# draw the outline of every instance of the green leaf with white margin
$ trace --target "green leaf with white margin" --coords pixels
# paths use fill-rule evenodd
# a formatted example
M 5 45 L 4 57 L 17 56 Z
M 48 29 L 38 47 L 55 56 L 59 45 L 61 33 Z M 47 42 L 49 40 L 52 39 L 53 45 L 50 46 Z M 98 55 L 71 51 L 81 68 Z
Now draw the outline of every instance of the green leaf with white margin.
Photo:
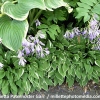
M 44 1 L 42 0 L 18 0 L 18 3 L 16 4 L 14 4 L 8 1 L 3 4 L 1 8 L 1 12 L 7 15 L 16 20 L 21 20 L 19 21 L 25 20 L 28 16 L 30 10 L 34 8 L 38 8 L 43 10 L 47 9 L 45 7 Z
M 66 72 L 63 70 L 62 66 L 59 65 L 58 67 L 58 71 L 60 74 L 61 75 L 63 76 L 61 77 L 65 77 L 66 76 Z
M 96 59 L 95 64 L 100 67 L 100 61 L 98 59 L 97 61 Z
M 45 81 L 44 83 L 43 81 L 42 88 L 47 91 L 48 89 L 48 85 Z
M 76 61 L 79 61 L 79 57 L 80 58 L 78 54 L 74 54 L 74 57 Z
M 54 11 L 52 10 L 58 8 L 62 6 L 67 6 L 68 7 L 67 3 L 66 3 L 62 0 L 44 0 L 46 8 L 51 11 Z
M 59 74 L 61 73 L 57 72 L 55 74 L 56 78 L 62 81 L 64 77 Z
M 1 8 L 1 12 L 8 15 L 9 16 L 14 19 L 19 20 L 21 21 L 26 19 L 28 16 L 30 10 L 34 8 L 38 8 L 42 10 L 46 10 L 46 8 L 52 11 L 52 8 L 55 9 L 62 6 L 66 6 L 68 4 L 66 3 L 62 0 L 18 0 L 18 3 L 14 4 L 13 3 L 8 1 L 3 4 Z
M 24 69 L 22 68 L 14 70 L 16 71 L 16 75 L 19 81 L 20 77 L 24 74 Z
M 24 79 L 23 82 L 24 88 L 28 93 L 30 91 L 31 87 L 29 80 L 27 78 L 26 82 Z
M 8 48 L 14 51 L 19 49 L 21 46 L 23 40 L 26 36 L 28 29 L 29 26 L 27 21 L 26 20 L 24 21 L 19 21 L 13 20 L 7 16 L 6 15 L 2 15 L 0 18 L 0 38 L 2 39 L 2 43 Z

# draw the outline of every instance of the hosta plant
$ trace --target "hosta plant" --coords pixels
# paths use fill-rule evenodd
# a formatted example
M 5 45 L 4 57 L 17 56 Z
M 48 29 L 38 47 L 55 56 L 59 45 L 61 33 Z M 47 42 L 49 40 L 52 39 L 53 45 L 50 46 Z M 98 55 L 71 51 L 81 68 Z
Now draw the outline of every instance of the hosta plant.
M 76 81 L 81 85 L 79 86 L 84 86 L 91 80 L 97 83 L 99 82 L 100 74 L 100 22 L 98 21 L 99 15 L 98 13 L 93 14 L 91 9 L 89 12 L 89 17 L 83 15 L 83 17 L 78 15 L 81 14 L 80 9 L 84 9 L 84 5 L 94 10 L 95 5 L 98 5 L 100 2 L 99 0 L 88 0 L 86 3 L 86 0 L 64 0 L 65 2 L 62 0 L 5 0 L 0 0 L 1 15 L 0 16 L 0 54 L 0 89 L 2 94 L 6 95 L 11 93 L 15 95 L 20 94 L 18 95 L 33 93 L 35 90 L 40 91 L 41 89 L 48 90 L 49 86 L 56 86 L 57 84 L 61 85 L 63 82 L 67 83 L 69 87 L 73 86 Z M 81 26 L 77 21 L 74 17 L 75 17 L 79 16 L 78 21 L 79 20 L 84 21 L 80 19 L 80 17 L 84 18 L 87 23 L 83 25 L 85 27 L 79 27 Z M 67 5 L 68 2 L 71 7 L 73 7 L 73 11 L 70 15 L 69 13 L 72 9 Z M 66 10 L 66 5 L 68 6 L 68 10 Z M 12 50 L 17 50 L 17 52 L 11 51 Z M 9 49 L 5 48 L 4 45 L 9 48 Z M 91 2 L 88 5 L 87 2 Z
M 17 50 L 22 47 L 21 46 L 23 39 L 25 39 L 28 32 L 28 29 L 33 26 L 33 24 L 38 18 L 41 14 L 43 10 L 47 10 L 54 11 L 52 10 L 58 8 L 62 6 L 69 7 L 67 3 L 66 3 L 62 0 L 33 0 L 23 0 L 25 1 L 21 0 L 0 0 L 0 9 L 1 7 L 0 11 L 1 15 L 0 13 L 0 38 L 2 39 L 2 43 L 8 48 L 14 51 L 15 50 Z M 37 13 L 36 11 L 35 13 L 35 9 L 38 9 Z M 32 23 L 27 23 L 30 21 Z M 26 19 L 29 17 L 29 20 Z
M 49 48 L 50 54 L 42 58 L 36 58 L 36 56 L 34 55 L 29 55 L 25 58 L 27 62 L 26 63 L 24 67 L 18 64 L 19 60 L 16 56 L 18 54 L 12 51 L 7 51 L 1 44 L 0 51 L 0 60 L 1 62 L 0 67 L 1 65 L 0 74 L 0 87 L 2 94 L 6 95 L 11 93 L 15 95 L 20 94 L 18 95 L 33 93 L 35 90 L 40 91 L 41 89 L 48 90 L 49 86 L 56 86 L 57 84 L 61 85 L 64 81 L 65 82 L 67 83 L 69 87 L 73 86 L 75 81 L 77 81 L 81 86 L 85 86 L 86 85 L 88 81 L 92 80 L 97 83 L 99 82 L 100 72 L 100 52 L 97 50 L 93 50 L 93 44 L 89 37 L 85 37 L 84 35 L 85 35 L 83 30 L 80 31 L 78 28 L 74 28 L 73 30 L 68 30 L 65 34 L 63 29 L 60 30 L 63 30 L 59 34 L 55 39 L 55 41 L 50 38 L 47 40 L 46 41 L 45 46 Z M 23 52 L 27 55 L 29 52 L 25 52 L 27 51 Z M 24 50 L 26 50 L 25 48 L 28 45 L 25 46 L 24 44 Z M 68 36 L 70 37 L 66 37 L 66 34 L 68 33 Z M 74 37 L 72 34 L 74 31 Z M 28 49 L 31 50 L 31 49 L 32 48 Z

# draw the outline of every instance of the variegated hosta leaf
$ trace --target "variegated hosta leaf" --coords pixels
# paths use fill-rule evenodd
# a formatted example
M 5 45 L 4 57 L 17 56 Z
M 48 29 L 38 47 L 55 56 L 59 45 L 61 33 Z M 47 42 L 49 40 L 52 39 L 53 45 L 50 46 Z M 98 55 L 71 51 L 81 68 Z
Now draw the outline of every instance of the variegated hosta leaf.
M 12 2 L 7 1 L 2 5 L 1 10 L 2 13 L 6 14 L 12 18 L 16 20 L 20 20 L 21 21 L 26 19 L 30 10 L 34 8 L 38 8 L 44 10 L 46 10 L 47 9 L 52 11 L 52 9 L 55 9 L 62 6 L 66 6 L 66 3 L 62 0 L 16 0 L 19 2 L 17 4 L 13 4 Z
M 28 15 L 29 11 L 28 9 L 25 9 L 25 5 L 23 4 L 14 4 L 10 2 L 6 1 L 8 2 L 5 2 L 1 8 L 1 12 L 7 15 L 16 20 L 21 20 L 19 21 L 26 19 Z
M 46 8 L 51 11 L 54 11 L 52 10 L 58 8 L 62 6 L 67 6 L 67 2 L 66 4 L 63 0 L 44 0 Z
M 14 4 L 8 1 L 3 4 L 1 8 L 1 12 L 5 14 L 6 14 L 12 18 L 16 20 L 21 20 L 19 21 L 24 20 L 27 18 L 27 17 L 30 10 L 34 8 L 39 8 L 44 10 L 45 9 L 45 5 L 43 1 L 44 0 L 18 0 L 18 4 Z
M 22 41 L 26 36 L 28 29 L 28 22 L 26 20 L 22 21 L 13 20 L 7 16 L 6 15 L 2 15 L 0 18 L 0 38 L 2 39 L 2 43 L 8 48 L 14 51 L 15 50 L 17 50 L 21 47 Z

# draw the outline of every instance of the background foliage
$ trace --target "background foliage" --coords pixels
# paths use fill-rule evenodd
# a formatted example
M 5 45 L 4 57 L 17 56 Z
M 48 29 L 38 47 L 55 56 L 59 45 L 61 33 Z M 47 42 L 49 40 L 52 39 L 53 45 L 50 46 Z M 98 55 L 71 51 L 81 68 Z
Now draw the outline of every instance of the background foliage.
M 93 17 L 94 14 L 97 14 L 99 20 L 99 5 L 100 1 L 98 0 L 64 0 L 65 2 L 61 0 L 47 0 L 39 0 L 39 2 L 36 0 L 24 0 L 24 2 L 21 0 L 0 0 L 1 4 L 1 14 L 2 14 L 0 18 L 0 36 L 2 39 L 2 44 L 0 44 L 0 64 L 4 64 L 2 65 L 4 66 L 0 65 L 0 89 L 3 95 L 12 93 L 13 95 L 20 94 L 27 94 L 31 93 L 35 91 L 39 91 L 43 89 L 47 91 L 50 86 L 55 86 L 58 84 L 60 85 L 65 82 L 70 87 L 74 85 L 74 82 L 79 82 L 80 86 L 84 86 L 91 80 L 97 83 L 99 82 L 100 72 L 100 51 L 98 50 L 92 50 L 93 46 L 94 40 L 91 42 L 88 38 L 84 38 L 83 34 L 84 30 L 84 29 L 88 29 L 90 27 L 89 23 Z M 35 41 L 35 45 L 36 44 L 40 43 L 40 41 L 46 45 L 41 44 L 50 51 L 50 54 L 46 56 L 41 58 L 37 58 L 35 53 L 27 55 L 28 54 L 24 55 L 25 59 L 28 62 L 24 62 L 26 66 L 21 66 L 19 63 L 18 53 L 17 50 L 23 50 L 22 44 L 21 44 L 23 39 L 24 39 L 29 36 L 35 37 L 39 32 L 44 36 L 45 35 L 47 35 L 45 39 L 41 38 L 37 39 L 39 42 Z M 79 27 L 80 31 L 81 30 L 80 34 L 76 35 L 66 39 L 64 36 L 67 31 L 69 31 L 69 32 L 68 36 L 72 31 L 72 34 L 75 27 Z M 22 9 L 24 6 L 26 9 Z M 36 49 L 40 51 L 40 48 Z M 14 51 L 10 51 L 12 50 L 16 50 L 16 52 Z M 38 18 L 38 23 L 36 22 L 37 20 Z M 55 6 L 52 2 L 54 2 Z M 89 31 L 87 31 L 88 35 Z M 31 42 L 32 44 L 32 41 L 28 41 Z M 5 48 L 8 47 L 9 49 Z M 35 1 L 35 6 L 34 4 Z M 58 5 L 61 4 L 63 5 Z M 44 10 L 47 9 L 49 10 Z M 99 30 L 99 25 L 98 28 Z M 3 46 L 5 45 L 6 47 Z M 27 51 L 25 48 L 24 49 Z
M 1 10 L 0 23 L 4 23 L 2 24 L 0 24 L 0 28 L 1 32 L 0 33 L 0 37 L 2 40 L 2 42 L 5 46 L 14 51 L 19 50 L 17 49 L 21 48 L 21 44 L 23 40 L 24 38 L 25 40 L 26 34 L 28 31 L 29 26 L 27 20 L 28 15 L 31 17 L 31 21 L 33 19 L 32 23 L 34 23 L 34 21 L 38 18 L 42 11 L 43 10 L 47 10 L 47 9 L 51 11 L 54 11 L 52 10 L 60 7 L 63 6 L 68 6 L 67 3 L 63 2 L 63 0 L 58 0 L 60 1 L 54 0 L 37 0 L 39 1 L 35 0 L 15 0 L 17 1 L 9 0 L 4 0 L 0 2 L 1 4 Z M 36 15 L 34 20 L 33 16 L 34 18 L 34 11 L 36 8 L 40 9 L 38 13 Z M 30 9 L 31 10 L 34 9 L 30 14 L 30 16 L 29 13 Z M 21 27 L 19 27 L 18 23 L 19 25 L 20 23 Z M 6 24 L 5 22 L 6 20 Z M 19 30 L 18 32 L 17 30 L 18 30 Z M 16 34 L 16 30 L 17 32 Z M 5 35 L 6 33 L 6 37 Z M 7 39 L 7 43 L 6 41 Z
M 88 44 L 87 46 L 87 41 L 86 41 L 83 39 L 81 39 L 80 44 L 77 37 L 73 40 L 66 41 L 68 40 L 61 38 L 61 33 L 56 39 L 56 41 L 52 41 L 48 40 L 47 45 L 49 47 L 50 53 L 49 55 L 43 58 L 39 58 L 38 60 L 35 56 L 30 56 L 26 58 L 27 60 L 25 67 L 20 66 L 18 63 L 18 58 L 14 57 L 15 54 L 16 56 L 15 52 L 5 50 L 5 54 L 4 51 L 3 46 L 1 46 L 0 53 L 2 56 L 1 55 L 0 59 L 4 65 L 3 69 L 0 70 L 0 88 L 3 94 L 7 94 L 11 92 L 13 94 L 27 94 L 36 90 L 39 91 L 42 89 L 46 90 L 47 91 L 50 85 L 51 86 L 56 86 L 57 84 L 61 85 L 64 82 L 68 83 L 69 88 L 70 87 L 73 86 L 75 81 L 76 81 L 81 85 L 79 86 L 84 86 L 86 85 L 88 81 L 92 80 L 97 83 L 99 82 L 100 70 L 100 52 L 98 51 L 92 50 L 90 49 L 91 45 L 92 44 Z M 51 48 L 50 45 L 50 44 L 52 44 Z M 2 55 L 3 52 L 4 55 Z

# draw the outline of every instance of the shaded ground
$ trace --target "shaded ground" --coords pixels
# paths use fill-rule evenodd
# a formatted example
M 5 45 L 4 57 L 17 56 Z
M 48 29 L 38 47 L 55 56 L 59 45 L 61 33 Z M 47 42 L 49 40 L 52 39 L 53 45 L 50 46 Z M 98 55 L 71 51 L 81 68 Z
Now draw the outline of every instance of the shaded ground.
M 72 100 L 78 100 L 76 99 L 81 100 L 89 100 L 87 99 L 92 100 L 99 100 L 100 98 L 100 89 L 99 85 L 88 83 L 90 84 L 86 86 L 88 87 L 81 87 L 77 84 L 76 84 L 71 88 L 67 88 L 69 87 L 65 84 L 63 84 L 63 85 L 50 88 L 48 92 L 44 91 L 38 92 L 34 94 L 35 96 L 34 100 L 46 100 L 46 99 L 51 100 L 66 100 L 66 99 L 70 100 L 74 99 Z M 40 99 L 39 98 L 40 95 Z
M 90 82 L 87 86 L 88 87 L 80 87 L 77 83 L 73 86 L 75 87 L 69 88 L 68 88 L 67 84 L 64 84 L 60 86 L 52 87 L 49 88 L 49 92 L 48 90 L 47 92 L 42 90 L 41 92 L 36 92 L 32 94 L 29 95 L 34 95 L 34 99 L 32 100 L 67 100 L 65 99 L 72 100 L 100 100 L 100 89 L 99 85 L 95 84 L 94 84 Z
M 23 100 L 100 100 L 100 87 L 99 87 L 100 85 L 95 84 L 91 82 L 85 87 L 81 87 L 76 83 L 72 88 L 68 88 L 67 84 L 62 84 L 61 86 L 51 87 L 50 87 L 48 91 L 40 90 L 42 91 L 38 92 L 37 91 L 33 93 L 26 96 L 26 98 L 24 95 L 24 98 L 19 98 L 17 97 L 16 99 L 12 98 L 7 99 L 10 100 L 20 100 L 18 99 Z M 0 100 L 4 100 L 5 99 L 1 99 L 0 97 Z M 92 97 L 92 98 L 90 97 L 91 95 Z

